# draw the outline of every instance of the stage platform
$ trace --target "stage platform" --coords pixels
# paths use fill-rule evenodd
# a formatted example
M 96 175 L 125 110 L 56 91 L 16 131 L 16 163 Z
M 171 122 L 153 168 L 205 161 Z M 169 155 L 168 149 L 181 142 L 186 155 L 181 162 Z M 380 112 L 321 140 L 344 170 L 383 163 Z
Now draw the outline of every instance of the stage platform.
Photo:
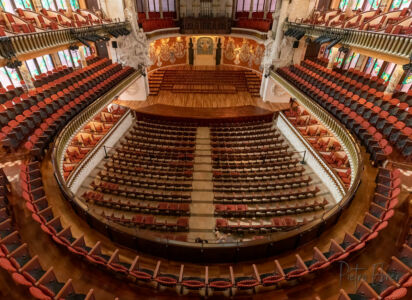
M 179 119 L 202 121 L 203 120 L 213 120 L 236 119 L 241 118 L 239 119 L 257 118 L 273 116 L 273 112 L 260 107 L 251 105 L 234 107 L 214 108 L 204 108 L 182 107 L 159 104 L 155 104 L 137 109 L 135 113 L 140 114 L 148 115 L 156 117 Z

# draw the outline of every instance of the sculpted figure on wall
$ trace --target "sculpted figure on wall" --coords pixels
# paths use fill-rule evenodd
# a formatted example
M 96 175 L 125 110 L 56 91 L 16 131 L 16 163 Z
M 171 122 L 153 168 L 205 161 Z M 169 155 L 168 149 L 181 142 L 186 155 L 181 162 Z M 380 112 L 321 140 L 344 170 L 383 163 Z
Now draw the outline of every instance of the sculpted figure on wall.
M 134 11 L 134 2 L 131 0 L 126 0 L 126 3 L 124 12 L 126 21 L 129 21 L 131 28 L 131 34 L 127 36 L 121 36 L 117 38 L 118 46 L 118 56 L 121 63 L 135 68 L 144 67 L 149 67 L 152 63 L 149 57 L 149 48 L 146 36 L 143 31 L 139 27 L 137 21 L 137 15 Z

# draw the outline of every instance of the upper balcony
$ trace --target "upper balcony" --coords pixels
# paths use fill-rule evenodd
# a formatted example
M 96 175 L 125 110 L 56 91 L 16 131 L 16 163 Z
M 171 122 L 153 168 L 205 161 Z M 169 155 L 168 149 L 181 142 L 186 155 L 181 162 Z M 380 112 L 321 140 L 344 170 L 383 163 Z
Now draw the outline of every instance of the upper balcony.
M 372 51 L 380 54 L 392 56 L 408 61 L 412 51 L 412 26 L 412 16 L 401 17 L 393 15 L 395 12 L 370 16 L 368 12 L 360 13 L 346 20 L 337 21 L 343 16 L 338 12 L 328 12 L 321 16 L 315 17 L 305 20 L 296 20 L 296 22 L 285 22 L 284 27 L 285 30 L 295 30 L 310 37 L 317 38 L 322 37 L 326 38 L 329 37 L 333 40 L 339 40 L 339 44 L 350 47 Z M 391 22 L 388 24 L 384 22 Z
M 63 10 L 58 11 L 54 11 L 42 9 L 39 13 L 29 10 L 17 9 L 15 14 L 7 12 L 0 12 L 0 59 L 10 59 L 17 56 L 24 55 L 52 48 L 66 46 L 77 43 L 82 39 L 85 41 L 94 41 L 93 38 L 106 38 L 105 36 L 118 33 L 122 33 L 127 26 L 126 22 L 118 22 L 102 18 L 98 14 L 83 10 L 77 10 L 70 13 Z

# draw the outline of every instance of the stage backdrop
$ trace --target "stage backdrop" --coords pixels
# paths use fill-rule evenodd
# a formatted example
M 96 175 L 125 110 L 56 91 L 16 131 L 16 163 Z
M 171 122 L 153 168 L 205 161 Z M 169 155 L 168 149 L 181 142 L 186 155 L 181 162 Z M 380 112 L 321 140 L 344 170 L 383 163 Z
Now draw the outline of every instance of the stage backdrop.
M 265 48 L 263 43 L 259 43 L 253 40 L 246 38 L 227 36 L 178 36 L 180 37 L 161 38 L 150 43 L 150 48 L 149 53 L 152 64 L 149 71 L 168 66 L 187 64 L 189 63 L 189 57 L 190 39 L 192 40 L 194 59 L 194 65 L 215 65 L 216 61 L 216 51 L 219 39 L 221 44 L 221 56 L 220 65 L 231 65 L 245 67 L 262 73 L 260 66 Z

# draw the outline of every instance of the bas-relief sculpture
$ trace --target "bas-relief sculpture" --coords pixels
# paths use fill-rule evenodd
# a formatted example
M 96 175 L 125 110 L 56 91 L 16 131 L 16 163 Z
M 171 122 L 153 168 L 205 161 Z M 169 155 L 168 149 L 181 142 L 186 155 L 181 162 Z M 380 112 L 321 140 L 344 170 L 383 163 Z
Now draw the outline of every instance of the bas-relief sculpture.
M 149 49 L 147 39 L 142 29 L 139 29 L 137 18 L 137 14 L 133 13 L 134 9 L 134 4 L 132 0 L 126 0 L 124 13 L 125 15 L 125 19 L 130 22 L 131 28 L 131 34 L 127 36 L 121 36 L 117 38 L 118 46 L 118 54 L 120 63 L 139 69 L 141 67 L 148 68 L 152 63 L 149 57 Z

